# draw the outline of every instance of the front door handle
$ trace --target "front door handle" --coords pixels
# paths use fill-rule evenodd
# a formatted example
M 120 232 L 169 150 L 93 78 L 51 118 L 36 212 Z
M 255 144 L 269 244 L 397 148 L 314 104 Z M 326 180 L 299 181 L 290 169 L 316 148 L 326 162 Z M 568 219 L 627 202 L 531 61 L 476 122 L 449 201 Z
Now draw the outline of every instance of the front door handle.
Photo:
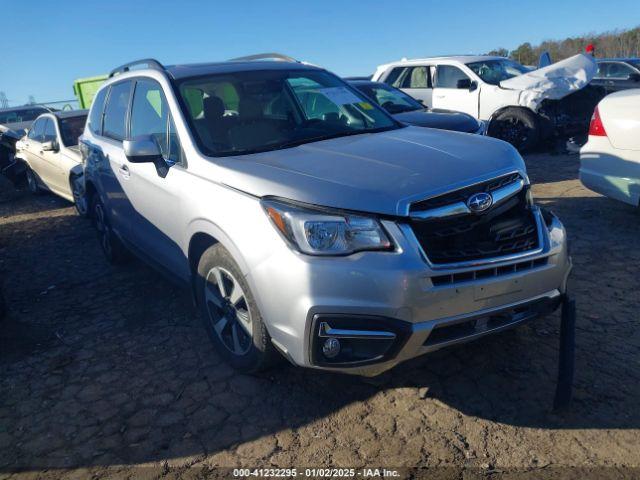
M 129 169 L 127 165 L 122 165 L 121 167 L 120 165 L 119 171 L 123 178 L 125 179 L 129 179 L 130 177 L 130 173 Z

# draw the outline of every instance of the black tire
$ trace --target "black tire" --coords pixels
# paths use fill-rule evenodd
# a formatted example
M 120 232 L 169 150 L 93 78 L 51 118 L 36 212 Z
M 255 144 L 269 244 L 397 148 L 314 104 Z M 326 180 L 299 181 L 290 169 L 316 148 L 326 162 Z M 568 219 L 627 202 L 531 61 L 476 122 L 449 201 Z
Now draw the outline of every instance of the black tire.
M 97 194 L 92 197 L 91 206 L 92 218 L 98 234 L 98 238 L 102 250 L 108 262 L 114 265 L 124 263 L 127 258 L 127 253 L 126 249 L 116 235 L 112 231 L 106 212 L 104 205 Z
M 1 286 L 0 287 L 0 321 L 2 321 L 5 319 L 6 313 L 7 310 L 5 301 Z
M 76 175 L 71 175 L 69 181 L 74 200 L 74 206 L 79 216 L 84 217 L 89 216 L 89 203 L 84 190 L 84 186 L 79 183 L 80 176 Z
M 28 190 L 34 195 L 38 195 L 42 193 L 39 183 L 37 175 L 31 168 L 27 166 L 26 169 L 25 174 L 27 185 Z
M 540 139 L 540 126 L 537 118 L 534 113 L 526 109 L 520 108 L 508 108 L 496 116 L 491 122 L 488 129 L 488 135 L 508 142 L 521 152 L 529 151 L 537 145 Z
M 208 248 L 202 255 L 198 263 L 197 276 L 195 280 L 196 296 L 205 328 L 218 353 L 233 367 L 243 373 L 255 373 L 270 367 L 278 357 L 251 291 L 237 264 L 228 251 L 219 243 Z M 234 304 L 230 301 L 239 284 L 243 297 Z M 216 272 L 222 274 L 222 291 L 216 279 Z M 229 290 L 228 295 L 223 295 L 223 290 Z M 239 347 L 236 352 L 234 344 Z

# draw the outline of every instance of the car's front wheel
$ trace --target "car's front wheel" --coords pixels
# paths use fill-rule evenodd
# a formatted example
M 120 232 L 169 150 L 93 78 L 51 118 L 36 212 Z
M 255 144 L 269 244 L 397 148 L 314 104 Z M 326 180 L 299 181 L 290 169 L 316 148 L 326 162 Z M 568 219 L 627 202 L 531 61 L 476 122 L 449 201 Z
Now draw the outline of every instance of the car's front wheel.
M 508 108 L 494 117 L 489 126 L 488 135 L 508 142 L 521 152 L 525 152 L 534 148 L 538 143 L 540 139 L 540 127 L 536 117 L 531 111 L 521 108 Z
M 112 264 L 118 264 L 123 262 L 126 258 L 126 250 L 118 238 L 113 232 L 103 204 L 97 193 L 92 200 L 92 214 L 94 223 L 97 230 L 101 248 L 108 262 Z
M 78 214 L 82 217 L 88 216 L 89 209 L 87 199 L 86 200 L 84 185 L 82 181 L 82 177 L 78 175 L 72 175 L 70 179 L 70 185 L 73 197 L 75 207 Z
M 195 285 L 197 297 L 205 327 L 216 349 L 234 368 L 245 373 L 257 372 L 270 366 L 277 356 L 251 291 L 237 264 L 228 251 L 219 243 L 207 249 L 200 258 Z
M 35 195 L 41 193 L 41 191 L 36 174 L 30 167 L 27 167 L 25 174 L 26 176 L 28 190 Z

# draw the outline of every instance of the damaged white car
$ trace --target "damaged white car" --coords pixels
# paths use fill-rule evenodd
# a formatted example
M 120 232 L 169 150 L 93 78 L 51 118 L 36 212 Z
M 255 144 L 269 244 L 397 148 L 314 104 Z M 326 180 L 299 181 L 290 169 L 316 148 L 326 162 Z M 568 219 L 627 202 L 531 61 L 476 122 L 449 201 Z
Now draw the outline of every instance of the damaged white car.
M 379 66 L 371 80 L 384 82 L 400 89 L 432 108 L 462 111 L 488 123 L 488 134 L 510 142 L 520 150 L 527 150 L 555 134 L 563 136 L 586 134 L 592 110 L 605 93 L 598 87 L 587 87 L 597 70 L 594 58 L 583 54 L 579 54 L 564 60 L 533 71 L 508 58 L 493 56 L 453 56 L 399 61 Z

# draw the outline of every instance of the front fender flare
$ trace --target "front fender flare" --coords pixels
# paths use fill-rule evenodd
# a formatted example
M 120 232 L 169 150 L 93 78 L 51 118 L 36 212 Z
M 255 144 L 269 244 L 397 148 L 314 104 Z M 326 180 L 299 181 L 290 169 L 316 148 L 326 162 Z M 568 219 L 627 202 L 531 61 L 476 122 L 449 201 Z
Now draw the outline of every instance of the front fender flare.
M 203 233 L 212 237 L 227 249 L 237 263 L 243 275 L 247 276 L 249 272 L 249 267 L 240 250 L 227 234 L 216 224 L 204 218 L 199 218 L 190 222 L 187 227 L 182 248 L 186 256 L 188 256 L 190 244 L 195 235 L 199 233 Z

